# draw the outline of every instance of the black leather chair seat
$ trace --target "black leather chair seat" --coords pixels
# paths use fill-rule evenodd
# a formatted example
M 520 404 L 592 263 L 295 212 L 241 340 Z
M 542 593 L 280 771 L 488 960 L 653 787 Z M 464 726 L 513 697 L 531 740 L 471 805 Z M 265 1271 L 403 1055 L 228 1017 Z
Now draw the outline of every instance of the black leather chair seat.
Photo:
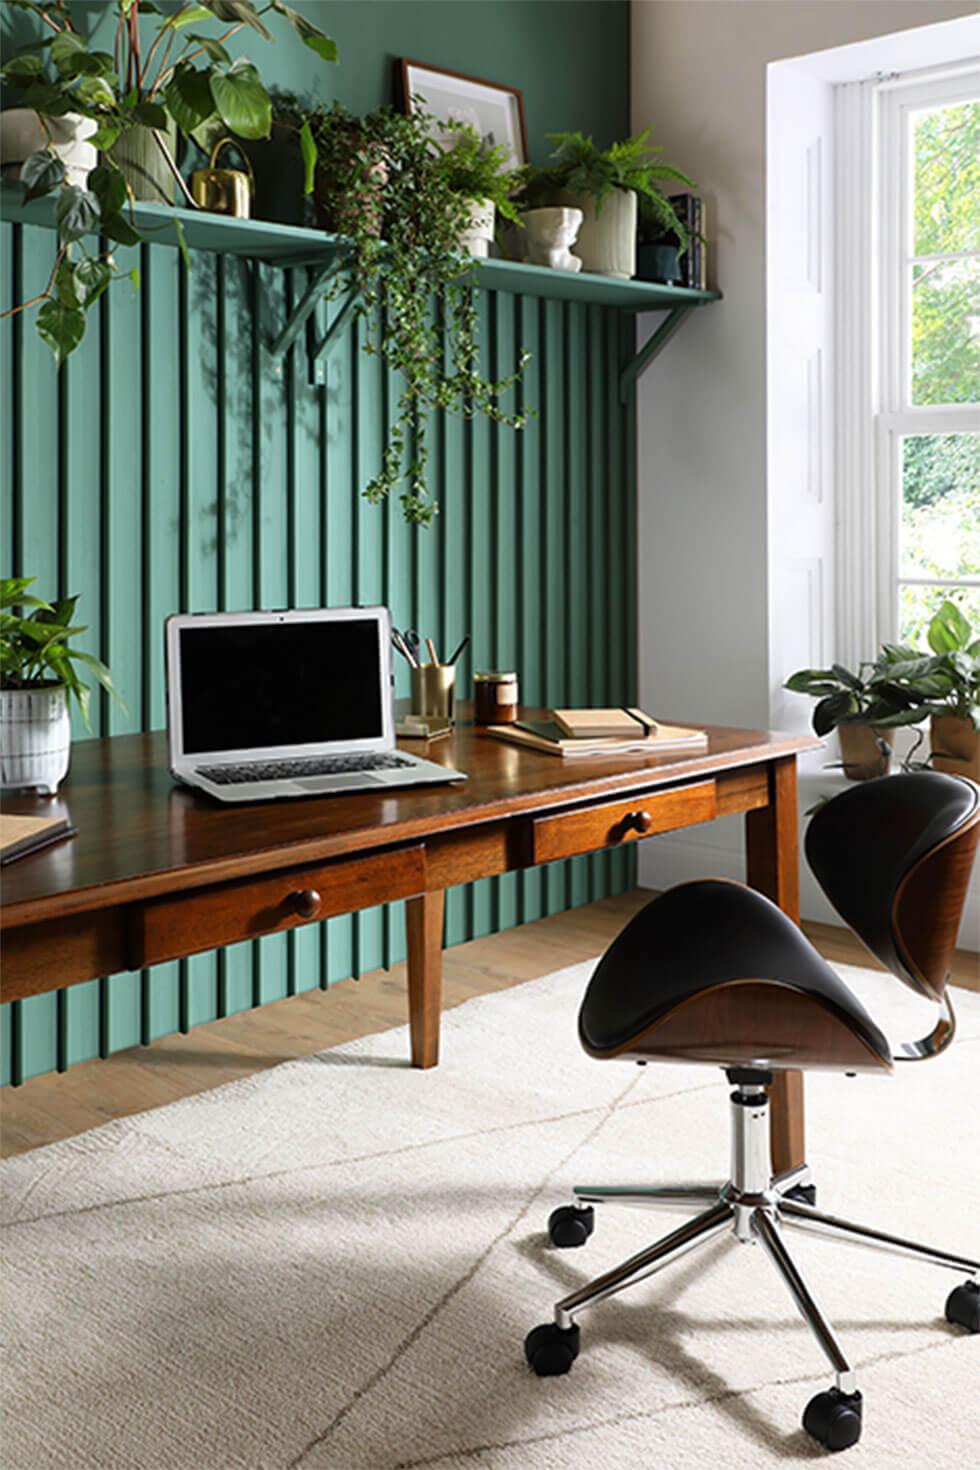
M 650 901 L 630 922 L 603 956 L 590 982 L 580 1011 L 579 1026 L 582 1042 L 593 1052 L 613 1052 L 625 1046 L 688 998 L 730 981 L 757 980 L 776 982 L 818 999 L 886 1063 L 890 1063 L 892 1048 L 861 1003 L 796 926 L 772 901 L 754 890 L 725 880 L 701 880 L 680 885 Z

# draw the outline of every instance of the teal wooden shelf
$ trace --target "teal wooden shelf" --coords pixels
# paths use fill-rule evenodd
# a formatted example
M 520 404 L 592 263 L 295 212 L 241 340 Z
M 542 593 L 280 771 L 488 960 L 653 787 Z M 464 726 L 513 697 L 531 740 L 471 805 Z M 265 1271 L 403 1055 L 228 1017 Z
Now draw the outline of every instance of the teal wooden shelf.
M 132 221 L 149 242 L 177 248 L 181 229 L 188 248 L 289 267 L 310 267 L 316 270 L 308 289 L 281 330 L 269 343 L 270 355 L 279 362 L 310 318 L 327 280 L 341 263 L 345 238 L 314 229 L 229 217 L 212 213 L 140 202 L 133 207 Z M 621 386 L 623 397 L 693 309 L 721 299 L 721 293 L 633 280 L 623 280 L 584 272 L 574 273 L 503 260 L 478 261 L 475 278 L 484 289 L 527 296 L 613 307 L 626 314 L 664 311 L 669 313 L 654 334 L 621 373 Z M 0 196 L 0 217 L 9 222 L 55 228 L 54 201 L 50 195 L 22 204 L 19 184 L 4 184 Z M 310 355 L 317 379 L 322 382 L 324 357 L 340 320 Z

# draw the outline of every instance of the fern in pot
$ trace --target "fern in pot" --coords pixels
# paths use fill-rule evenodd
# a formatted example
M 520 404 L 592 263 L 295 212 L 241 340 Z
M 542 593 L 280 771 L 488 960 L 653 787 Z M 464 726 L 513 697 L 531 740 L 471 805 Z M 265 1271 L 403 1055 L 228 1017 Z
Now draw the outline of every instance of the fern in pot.
M 108 668 L 93 655 L 72 646 L 72 640 L 87 630 L 73 621 L 78 596 L 46 602 L 27 592 L 34 578 L 4 578 L 0 580 L 0 783 L 5 787 L 33 788 L 43 794 L 54 795 L 68 770 L 71 740 L 69 702 L 76 702 L 86 727 L 90 729 L 88 715 L 91 691 L 82 678 L 79 666 L 90 671 L 99 684 L 118 700 Z
M 648 145 L 649 129 L 602 150 L 582 132 L 548 134 L 549 140 L 556 144 L 551 165 L 544 169 L 530 168 L 525 171 L 522 194 L 528 208 L 554 204 L 582 210 L 583 220 L 574 250 L 586 271 L 627 279 L 636 275 L 637 200 L 643 199 L 649 214 L 674 233 L 683 246 L 687 244 L 687 233 L 670 200 L 661 192 L 660 183 L 669 180 L 693 187 L 693 181 L 675 167 L 658 162 L 655 156 L 663 150 Z
M 446 130 L 454 141 L 434 164 L 445 176 L 451 190 L 467 201 L 467 215 L 459 239 L 459 247 L 475 257 L 487 258 L 494 240 L 497 216 L 517 226 L 521 217 L 512 199 L 518 174 L 506 168 L 507 148 L 488 145 L 473 126 L 465 123 L 454 123 Z

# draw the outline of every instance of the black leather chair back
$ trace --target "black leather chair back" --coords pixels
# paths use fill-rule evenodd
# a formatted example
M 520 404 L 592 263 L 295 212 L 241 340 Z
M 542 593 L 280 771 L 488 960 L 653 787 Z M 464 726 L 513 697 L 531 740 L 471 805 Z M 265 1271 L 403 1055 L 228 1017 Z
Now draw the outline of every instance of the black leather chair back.
M 842 918 L 889 970 L 916 992 L 939 1002 L 943 997 L 980 833 L 980 789 L 966 778 L 931 772 L 915 772 L 856 784 L 824 805 L 812 818 L 805 841 L 806 858 L 819 883 Z

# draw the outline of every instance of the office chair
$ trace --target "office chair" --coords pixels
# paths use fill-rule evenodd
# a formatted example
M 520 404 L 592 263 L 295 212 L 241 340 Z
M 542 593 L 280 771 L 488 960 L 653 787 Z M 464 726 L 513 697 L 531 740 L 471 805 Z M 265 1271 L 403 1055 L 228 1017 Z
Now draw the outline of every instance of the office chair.
M 922 772 L 864 782 L 830 800 L 812 819 L 805 844 L 808 863 L 839 914 L 895 977 L 937 1005 L 939 1016 L 930 1035 L 893 1051 L 867 1010 L 787 916 L 766 897 L 733 881 L 689 881 L 657 897 L 635 916 L 603 956 L 588 986 L 579 1015 L 579 1040 L 592 1057 L 697 1062 L 722 1067 L 735 1090 L 731 1093 L 731 1179 L 720 1187 L 575 1186 L 573 1204 L 553 1211 L 548 1231 L 555 1246 L 580 1246 L 593 1233 L 595 1204 L 657 1205 L 701 1212 L 662 1239 L 556 1303 L 553 1321 L 534 1328 L 525 1341 L 526 1360 L 538 1376 L 566 1373 L 579 1352 L 578 1313 L 648 1277 L 700 1246 L 729 1232 L 737 1242 L 762 1244 L 835 1372 L 835 1386 L 813 1397 L 803 1415 L 803 1427 L 829 1450 L 845 1449 L 860 1438 L 862 1402 L 854 1369 L 811 1294 L 788 1248 L 783 1227 L 812 1229 L 845 1242 L 896 1251 L 970 1276 L 948 1296 L 946 1318 L 973 1333 L 980 1331 L 980 1260 L 924 1246 L 817 1210 L 813 1184 L 805 1167 L 773 1178 L 770 1157 L 767 1087 L 779 1069 L 893 1072 L 893 1061 L 915 1061 L 937 1055 L 952 1042 L 955 1020 L 945 985 L 980 832 L 980 790 L 965 778 Z

